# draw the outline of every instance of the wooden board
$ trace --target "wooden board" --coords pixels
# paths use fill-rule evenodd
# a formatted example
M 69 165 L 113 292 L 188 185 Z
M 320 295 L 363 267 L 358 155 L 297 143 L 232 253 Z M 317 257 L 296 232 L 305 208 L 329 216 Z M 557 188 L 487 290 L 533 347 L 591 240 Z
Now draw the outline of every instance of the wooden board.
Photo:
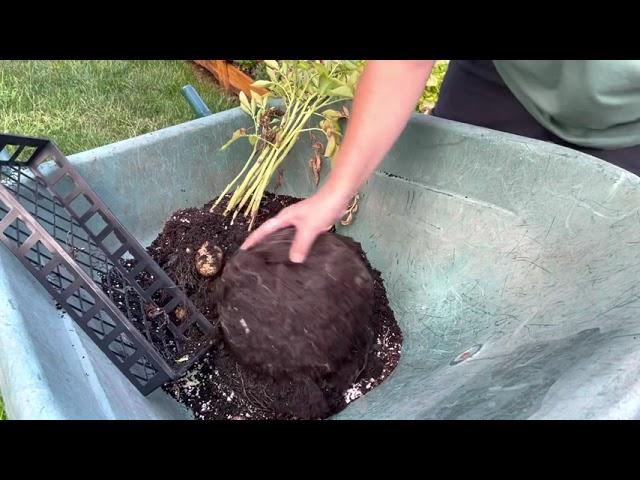
M 225 60 L 194 60 L 195 63 L 206 69 L 213 74 L 216 79 L 225 90 L 236 93 L 242 91 L 249 97 L 252 90 L 261 95 L 265 94 L 268 91 L 263 88 L 250 86 L 255 81 L 251 77 L 244 73 L 239 68 Z

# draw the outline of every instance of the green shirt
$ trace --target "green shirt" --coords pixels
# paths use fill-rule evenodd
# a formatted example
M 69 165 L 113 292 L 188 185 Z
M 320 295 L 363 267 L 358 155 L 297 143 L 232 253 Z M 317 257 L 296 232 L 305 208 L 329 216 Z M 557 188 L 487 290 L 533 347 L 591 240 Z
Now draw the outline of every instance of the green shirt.
M 546 128 L 561 138 L 578 146 L 606 149 L 613 149 L 640 145 L 640 60 L 495 60 L 494 64 L 505 83 L 532 116 Z

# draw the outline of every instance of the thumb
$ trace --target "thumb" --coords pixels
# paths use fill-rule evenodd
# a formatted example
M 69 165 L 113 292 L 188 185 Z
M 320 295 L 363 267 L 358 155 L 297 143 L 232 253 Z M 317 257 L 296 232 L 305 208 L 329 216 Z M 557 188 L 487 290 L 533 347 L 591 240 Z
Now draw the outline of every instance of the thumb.
M 290 261 L 294 263 L 303 263 L 305 260 L 318 234 L 311 230 L 305 229 L 297 229 L 290 251 Z

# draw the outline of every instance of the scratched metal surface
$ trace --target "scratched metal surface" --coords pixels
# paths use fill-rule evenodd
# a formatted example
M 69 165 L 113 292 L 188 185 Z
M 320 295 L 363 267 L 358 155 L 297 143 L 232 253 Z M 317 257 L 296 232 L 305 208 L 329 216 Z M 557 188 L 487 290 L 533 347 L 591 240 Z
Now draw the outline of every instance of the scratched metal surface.
M 354 224 L 342 230 L 362 242 L 374 266 L 382 271 L 392 305 L 405 336 L 401 365 L 384 384 L 353 403 L 335 418 L 482 418 L 638 418 L 640 406 L 640 285 L 640 179 L 622 170 L 566 149 L 425 116 L 416 116 L 384 163 L 363 190 L 361 208 Z M 48 298 L 4 250 L 0 250 L 0 387 L 11 418 L 178 418 L 188 416 L 161 392 L 142 398 L 70 322 L 60 317 Z M 177 208 L 200 205 L 212 198 L 237 170 L 249 149 L 239 143 L 223 153 L 217 150 L 235 129 L 245 125 L 242 115 L 236 109 L 74 156 L 71 160 L 126 226 L 145 244 L 154 239 L 167 216 Z M 306 144 L 295 148 L 286 170 L 282 192 L 303 196 L 314 191 Z

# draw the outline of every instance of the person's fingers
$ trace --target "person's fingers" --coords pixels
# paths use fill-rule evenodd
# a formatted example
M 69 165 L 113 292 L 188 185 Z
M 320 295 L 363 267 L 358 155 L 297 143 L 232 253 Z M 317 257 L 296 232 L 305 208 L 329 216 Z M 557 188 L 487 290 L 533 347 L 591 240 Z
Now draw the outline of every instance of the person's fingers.
M 257 244 L 269 235 L 278 230 L 282 229 L 291 225 L 291 222 L 285 217 L 276 216 L 266 222 L 248 236 L 244 243 L 240 246 L 241 250 L 245 250 Z
M 290 261 L 296 263 L 303 263 L 305 260 L 318 234 L 311 229 L 297 228 L 290 251 Z

